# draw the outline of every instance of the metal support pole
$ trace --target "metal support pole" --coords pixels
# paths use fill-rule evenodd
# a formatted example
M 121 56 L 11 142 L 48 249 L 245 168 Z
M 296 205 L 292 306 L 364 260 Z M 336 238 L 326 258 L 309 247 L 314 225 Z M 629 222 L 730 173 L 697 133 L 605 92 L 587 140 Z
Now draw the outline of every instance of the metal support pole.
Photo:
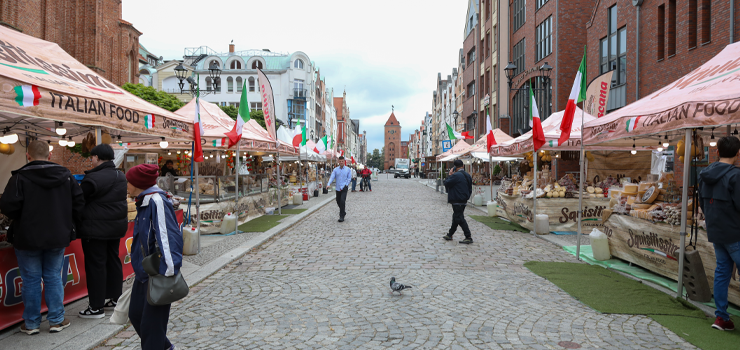
M 585 151 L 583 141 L 583 126 L 584 122 L 583 117 L 585 113 L 582 108 L 581 125 L 581 137 L 580 156 L 579 185 L 579 205 L 577 219 L 577 249 L 576 254 L 577 260 L 581 261 L 580 254 L 580 246 L 582 231 L 582 206 L 584 185 L 585 171 Z
M 533 192 L 533 228 L 532 233 L 536 236 L 536 227 L 537 199 L 536 201 L 537 193 L 536 194 L 537 186 L 537 163 L 538 165 L 537 158 L 538 158 L 537 154 L 537 150 L 534 150 L 533 154 L 534 166 L 533 173 L 534 177 Z
M 678 281 L 676 298 L 681 298 L 683 293 L 683 277 L 685 245 L 687 224 L 687 207 L 688 197 L 689 177 L 691 157 L 692 139 L 691 135 L 692 129 L 685 129 L 685 146 L 683 170 L 683 181 L 682 194 L 681 215 L 680 244 L 679 256 Z
M 282 216 L 281 207 L 281 184 L 280 180 L 281 172 L 281 166 L 279 158 L 279 152 L 278 150 L 276 154 L 277 174 L 277 182 L 276 180 L 277 187 L 278 207 L 278 214 Z
M 100 145 L 102 142 L 102 132 L 100 127 L 95 127 L 96 143 L 96 145 Z
M 239 192 L 239 165 L 240 153 L 239 151 L 240 141 L 239 141 L 236 146 L 235 169 L 235 203 L 234 212 L 237 218 L 237 224 L 238 224 Z

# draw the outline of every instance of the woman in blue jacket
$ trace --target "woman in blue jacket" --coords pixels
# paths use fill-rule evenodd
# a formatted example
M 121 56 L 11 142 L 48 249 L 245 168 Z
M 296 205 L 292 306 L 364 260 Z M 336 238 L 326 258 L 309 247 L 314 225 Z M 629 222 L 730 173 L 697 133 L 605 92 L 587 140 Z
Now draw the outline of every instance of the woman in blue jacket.
M 131 168 L 126 175 L 129 196 L 135 199 L 137 211 L 131 248 L 131 261 L 135 274 L 135 279 L 132 291 L 129 309 L 129 318 L 141 340 L 142 350 L 149 350 L 176 349 L 166 336 L 170 305 L 158 306 L 150 305 L 147 301 L 147 283 L 149 277 L 142 267 L 142 259 L 156 251 L 159 246 L 160 261 L 159 274 L 166 276 L 172 276 L 178 273 L 182 263 L 183 243 L 181 229 L 177 222 L 174 209 L 171 202 L 164 191 L 156 185 L 156 180 L 159 174 L 159 168 L 155 165 L 143 164 Z

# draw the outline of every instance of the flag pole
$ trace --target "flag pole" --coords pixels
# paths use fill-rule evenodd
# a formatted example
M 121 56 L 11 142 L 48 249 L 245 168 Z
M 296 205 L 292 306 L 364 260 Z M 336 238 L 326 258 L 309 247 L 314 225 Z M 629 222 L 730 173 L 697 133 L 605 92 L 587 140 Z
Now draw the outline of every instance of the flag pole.
M 534 177 L 533 198 L 533 228 L 532 232 L 535 237 L 536 235 L 536 224 L 537 206 L 537 202 L 536 198 L 537 198 L 536 192 L 537 188 L 537 164 L 538 166 L 537 158 L 538 158 L 537 154 L 537 150 L 533 150 L 534 166 L 533 173 Z M 534 143 L 534 138 L 533 141 Z
M 235 182 L 235 196 L 236 194 L 235 201 L 235 205 L 234 212 L 237 218 L 237 223 L 238 223 L 239 193 L 239 157 L 240 159 L 239 151 L 239 147 L 240 141 L 238 141 L 236 147 L 235 168 L 235 173 L 236 177 Z
M 581 133 L 580 158 L 579 189 L 579 202 L 578 215 L 577 238 L 577 247 L 576 256 L 579 261 L 581 260 L 580 255 L 580 246 L 582 231 L 582 209 L 583 193 L 585 172 L 585 153 L 583 141 L 583 127 L 584 123 L 583 118 L 584 114 L 584 110 L 582 108 Z
M 198 243 L 197 252 L 200 253 L 201 247 L 201 236 L 200 232 L 201 224 L 200 199 L 199 174 L 199 163 L 194 161 L 194 155 L 195 154 L 191 153 L 191 162 L 194 163 L 194 173 L 195 181 L 196 199 L 195 197 L 196 205 L 196 224 L 198 235 Z

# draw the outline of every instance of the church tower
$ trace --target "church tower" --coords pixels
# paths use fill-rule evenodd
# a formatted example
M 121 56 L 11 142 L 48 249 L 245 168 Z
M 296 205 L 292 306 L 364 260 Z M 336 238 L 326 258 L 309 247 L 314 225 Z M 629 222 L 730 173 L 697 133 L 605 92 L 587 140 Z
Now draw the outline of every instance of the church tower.
M 401 149 L 401 127 L 393 112 L 392 112 L 384 127 L 384 150 L 385 154 L 384 165 L 384 169 L 387 170 L 391 167 L 395 167 L 395 158 L 403 158 L 400 153 Z

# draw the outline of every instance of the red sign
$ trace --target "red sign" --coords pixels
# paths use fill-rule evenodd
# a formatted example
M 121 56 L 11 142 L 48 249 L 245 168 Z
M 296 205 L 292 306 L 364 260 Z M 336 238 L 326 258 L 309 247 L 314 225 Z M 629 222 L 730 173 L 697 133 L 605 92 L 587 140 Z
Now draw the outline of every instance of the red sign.
M 21 296 L 21 288 L 22 282 L 14 249 L 10 248 L 0 249 L 0 331 L 21 321 L 24 308 Z M 64 305 L 87 296 L 86 279 L 83 253 L 80 240 L 75 240 L 66 248 L 62 272 L 62 280 L 64 284 Z M 124 279 L 134 273 L 131 264 L 130 252 L 133 235 L 134 222 L 129 222 L 128 230 L 119 247 L 119 257 L 122 262 Z M 179 209 L 176 213 L 177 221 L 181 224 L 183 220 L 183 211 Z M 42 293 L 42 313 L 48 311 Z

